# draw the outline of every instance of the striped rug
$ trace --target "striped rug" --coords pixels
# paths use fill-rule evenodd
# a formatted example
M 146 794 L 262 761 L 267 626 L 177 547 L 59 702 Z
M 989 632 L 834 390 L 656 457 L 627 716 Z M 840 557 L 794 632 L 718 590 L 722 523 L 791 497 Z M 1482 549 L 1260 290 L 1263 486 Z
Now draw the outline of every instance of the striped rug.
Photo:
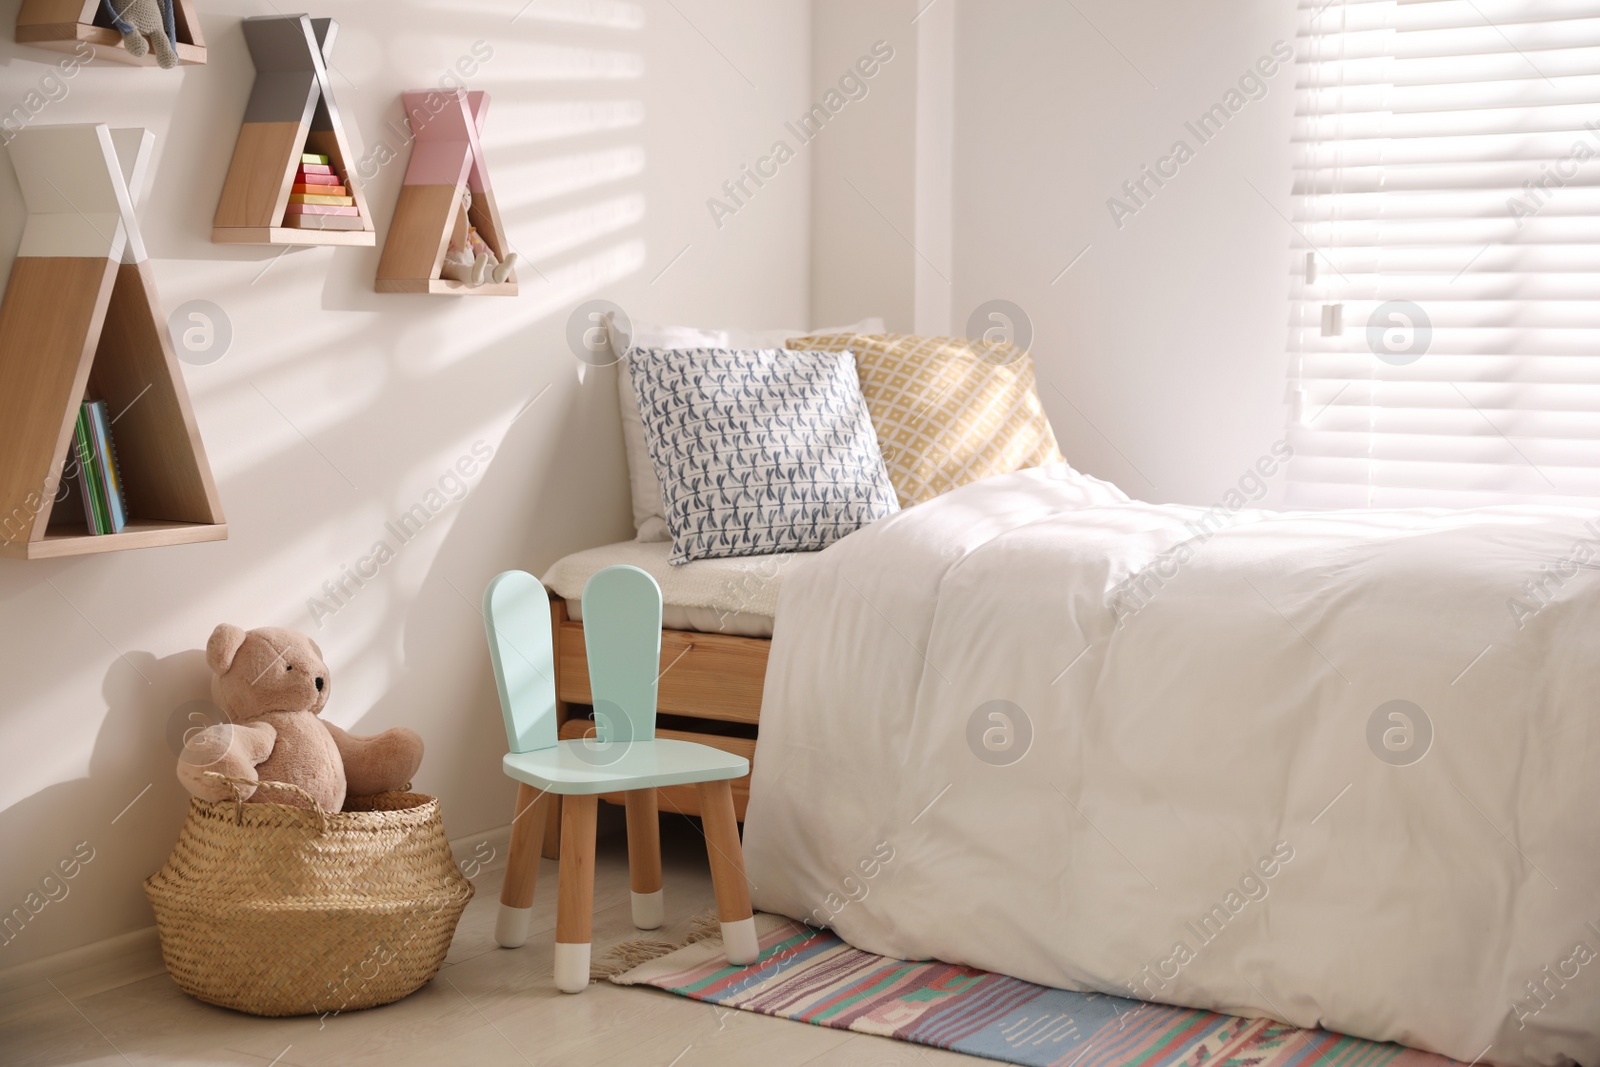
M 1259 1019 L 1251 1020 L 1103 995 L 1062 991 L 975 969 L 932 962 L 902 962 L 852 948 L 831 933 L 774 916 L 759 915 L 761 959 L 749 968 L 728 967 L 718 940 L 696 942 L 609 979 L 621 985 L 647 985 L 706 1002 L 853 1032 L 883 1036 L 1029 1067 L 1387 1067 L 1446 1067 L 1458 1061 L 1418 1051 Z

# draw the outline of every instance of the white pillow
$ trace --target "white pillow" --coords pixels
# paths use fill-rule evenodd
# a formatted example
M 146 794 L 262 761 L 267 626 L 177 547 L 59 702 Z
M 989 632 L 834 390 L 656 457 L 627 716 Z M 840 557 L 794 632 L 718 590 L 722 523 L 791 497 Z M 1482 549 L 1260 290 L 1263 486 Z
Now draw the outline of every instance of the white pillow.
M 651 460 L 631 374 L 625 358 L 629 347 L 671 349 L 720 348 L 748 349 L 781 348 L 789 338 L 824 333 L 851 333 L 874 334 L 886 332 L 882 318 L 870 318 L 852 325 L 812 330 L 715 330 L 631 322 L 631 335 L 625 337 L 607 312 L 604 322 L 613 356 L 618 360 L 618 398 L 630 483 L 637 541 L 670 541 L 661 486 Z

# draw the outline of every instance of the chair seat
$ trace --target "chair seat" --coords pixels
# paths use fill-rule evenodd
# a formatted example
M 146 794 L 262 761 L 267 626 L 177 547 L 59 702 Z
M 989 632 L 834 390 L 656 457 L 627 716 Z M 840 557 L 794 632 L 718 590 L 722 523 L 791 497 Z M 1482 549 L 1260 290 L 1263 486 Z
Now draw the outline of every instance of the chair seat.
M 502 762 L 505 773 L 513 779 L 557 795 L 589 795 L 740 778 L 750 771 L 746 758 L 694 742 L 666 739 L 630 742 L 599 742 L 592 738 L 559 741 L 556 747 L 521 753 L 508 753 Z

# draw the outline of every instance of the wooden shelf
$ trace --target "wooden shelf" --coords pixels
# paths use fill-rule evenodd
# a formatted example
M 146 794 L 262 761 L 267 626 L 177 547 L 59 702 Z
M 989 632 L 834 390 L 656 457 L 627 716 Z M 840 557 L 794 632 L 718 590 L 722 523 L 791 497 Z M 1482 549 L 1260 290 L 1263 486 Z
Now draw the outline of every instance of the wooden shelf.
M 53 558 L 223 540 L 229 535 L 226 523 L 196 524 L 155 520 L 131 520 L 121 533 L 96 535 L 50 528 L 41 540 L 0 542 L 0 556 L 22 559 Z
M 212 234 L 213 243 L 224 244 L 333 246 L 373 247 L 376 243 L 376 234 L 370 230 L 357 230 L 343 231 L 274 227 L 214 227 Z
M 375 246 L 376 238 L 362 183 L 353 172 L 354 158 L 340 120 L 326 65 L 337 33 L 337 23 L 330 19 L 275 15 L 244 19 L 241 24 L 258 73 L 213 221 L 212 242 L 222 244 Z M 346 230 L 285 227 L 283 221 L 303 153 L 325 155 L 355 202 L 362 228 Z
M 15 132 L 8 146 L 29 214 L 0 309 L 0 556 L 32 559 L 225 539 L 227 528 L 133 210 L 133 196 L 145 178 L 154 137 L 142 129 L 109 130 L 105 125 L 37 125 Z M 119 534 L 89 534 L 75 489 L 62 485 L 80 406 L 87 397 L 107 403 L 129 514 L 129 527 Z
M 96 62 L 107 61 L 134 66 L 157 67 L 153 53 L 138 58 L 127 51 L 118 32 L 114 28 L 93 24 L 100 6 L 97 0 L 23 0 L 18 16 L 14 38 L 17 42 L 68 54 L 81 54 L 81 45 L 88 45 Z M 178 39 L 174 44 L 182 65 L 205 65 L 207 53 L 199 22 L 190 0 L 175 0 L 174 11 Z
M 445 258 L 452 243 L 465 248 L 468 223 L 500 260 L 505 258 L 510 247 L 493 192 L 480 139 L 489 101 L 488 93 L 435 89 L 405 92 L 402 99 L 414 140 L 411 158 L 387 234 L 374 285 L 376 292 L 466 296 L 517 296 L 518 286 L 514 268 L 506 281 L 475 286 L 441 277 Z M 462 218 L 462 197 L 471 192 L 470 218 Z
M 378 279 L 375 284 L 375 291 L 382 293 L 481 296 L 517 296 L 519 290 L 515 281 L 500 283 L 486 282 L 480 286 L 474 287 L 458 281 L 435 278 L 427 280 L 413 279 Z

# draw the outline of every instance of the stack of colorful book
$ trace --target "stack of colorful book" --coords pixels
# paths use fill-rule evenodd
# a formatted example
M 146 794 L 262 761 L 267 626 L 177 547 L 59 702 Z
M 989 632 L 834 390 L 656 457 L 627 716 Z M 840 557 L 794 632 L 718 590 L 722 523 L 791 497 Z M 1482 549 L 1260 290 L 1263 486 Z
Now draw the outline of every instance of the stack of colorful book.
M 94 535 L 123 532 L 128 520 L 126 502 L 106 407 L 104 401 L 86 401 L 79 408 L 74 437 L 74 451 L 77 464 L 77 478 L 89 530 Z
M 355 200 L 336 172 L 328 154 L 307 153 L 302 156 L 291 191 L 284 221 L 286 227 L 331 230 L 359 230 L 364 228 Z

